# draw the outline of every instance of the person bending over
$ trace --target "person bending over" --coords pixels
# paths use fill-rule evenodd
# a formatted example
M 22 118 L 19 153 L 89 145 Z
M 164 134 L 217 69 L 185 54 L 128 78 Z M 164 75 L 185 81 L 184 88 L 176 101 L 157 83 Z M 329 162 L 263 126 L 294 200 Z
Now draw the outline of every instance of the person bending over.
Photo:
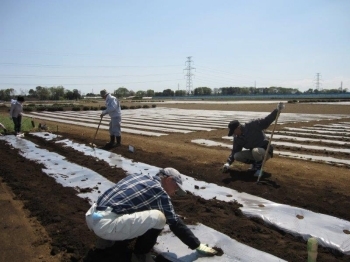
M 230 154 L 226 162 L 223 166 L 223 171 L 226 172 L 228 171 L 231 164 L 235 161 L 242 162 L 248 164 L 252 164 L 250 170 L 255 171 L 254 176 L 258 177 L 262 166 L 262 162 L 265 156 L 267 147 L 269 143 L 269 139 L 265 136 L 264 130 L 268 128 L 275 119 L 280 112 L 285 106 L 281 101 L 277 106 L 269 115 L 264 118 L 255 119 L 243 124 L 236 120 L 231 121 L 228 125 L 229 131 L 228 136 L 233 136 L 233 146 Z M 270 143 L 269 151 L 265 161 L 273 157 L 273 146 Z
M 185 244 L 192 250 L 196 249 L 201 255 L 210 256 L 216 255 L 217 251 L 200 242 L 199 240 L 176 213 L 172 204 L 171 197 L 175 195 L 185 195 L 186 191 L 182 187 L 182 183 L 183 179 L 178 171 L 173 168 L 169 167 L 160 170 L 155 176 L 140 174 L 129 175 L 102 194 L 86 213 L 86 221 L 89 229 L 93 231 L 100 239 L 105 240 L 111 247 L 115 241 L 120 241 L 137 238 L 132 256 L 132 262 L 146 261 L 150 262 L 154 261 L 150 253 L 151 250 L 156 243 L 158 236 L 167 223 L 171 231 Z

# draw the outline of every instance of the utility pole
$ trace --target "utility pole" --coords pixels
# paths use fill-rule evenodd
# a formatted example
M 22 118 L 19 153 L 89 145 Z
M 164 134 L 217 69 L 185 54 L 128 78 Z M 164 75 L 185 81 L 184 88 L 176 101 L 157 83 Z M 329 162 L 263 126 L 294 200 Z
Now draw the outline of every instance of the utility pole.
M 316 76 L 316 90 L 318 90 L 319 92 L 320 88 L 320 84 L 321 86 L 320 81 L 320 73 L 317 73 Z
M 188 59 L 187 60 L 185 64 L 188 66 L 183 70 L 185 70 L 187 71 L 185 77 L 186 75 L 186 90 L 188 95 L 191 95 L 192 88 L 193 84 L 192 81 L 192 77 L 193 75 L 191 71 L 196 68 L 191 66 L 192 61 L 193 62 L 191 59 L 192 57 L 190 56 L 186 58 Z

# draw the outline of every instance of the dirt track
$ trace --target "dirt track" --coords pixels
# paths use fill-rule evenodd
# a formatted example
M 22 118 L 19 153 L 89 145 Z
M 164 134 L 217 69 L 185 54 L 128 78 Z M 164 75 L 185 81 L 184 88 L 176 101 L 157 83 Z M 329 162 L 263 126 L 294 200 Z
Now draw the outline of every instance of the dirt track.
M 247 165 L 236 165 L 230 173 L 224 174 L 219 170 L 229 154 L 229 150 L 220 148 L 208 148 L 193 144 L 189 141 L 196 138 L 217 139 L 227 134 L 227 129 L 208 132 L 196 132 L 188 134 L 174 134 L 164 137 L 146 137 L 123 134 L 123 147 L 112 150 L 136 161 L 162 167 L 173 167 L 186 174 L 195 178 L 259 196 L 278 203 L 287 204 L 338 217 L 350 221 L 350 213 L 349 168 L 279 157 L 275 157 L 266 163 L 267 174 L 263 184 L 257 185 L 256 180 L 247 170 Z M 88 202 L 76 196 L 76 191 L 70 188 L 64 188 L 42 172 L 42 166 L 27 160 L 20 156 L 1 141 L 0 146 L 2 161 L 0 168 L 1 177 L 12 189 L 17 199 L 21 200 L 30 217 L 36 217 L 47 233 L 50 240 L 42 241 L 51 246 L 51 255 L 42 253 L 40 260 L 36 258 L 31 261 L 47 261 L 54 259 L 58 261 L 127 261 L 132 246 L 128 243 L 124 243 L 112 250 L 99 252 L 93 248 L 94 238 L 85 225 L 84 215 L 89 206 Z M 242 215 L 237 204 L 219 202 L 215 200 L 206 201 L 190 194 L 187 198 L 174 198 L 175 211 L 187 218 L 187 223 L 200 222 L 221 232 L 240 242 L 289 261 L 307 261 L 306 242 L 266 225 L 259 219 L 249 219 Z M 123 170 L 113 169 L 102 161 L 95 162 L 92 158 L 60 145 L 27 135 L 26 138 L 47 149 L 63 155 L 70 161 L 94 170 L 112 181 L 117 181 L 125 176 Z M 309 105 L 287 105 L 286 112 L 321 113 L 333 113 L 348 114 L 350 110 L 349 106 Z M 81 143 L 89 143 L 94 135 L 95 129 L 83 128 L 59 124 L 60 135 Z M 350 261 L 350 257 L 319 247 L 318 261 Z M 105 143 L 108 136 L 107 131 L 100 131 L 95 142 L 100 145 Z M 226 110 L 242 110 L 253 111 L 253 105 L 233 107 L 229 104 Z M 255 105 L 256 111 L 271 111 L 271 105 Z M 129 144 L 135 145 L 136 153 L 131 153 L 126 149 Z M 208 105 L 191 105 L 195 108 L 208 109 Z M 211 105 L 210 109 L 222 110 L 223 104 L 218 107 Z M 41 244 L 28 243 L 33 250 Z M 179 107 L 190 107 L 187 105 L 175 105 Z M 288 124 L 296 127 L 301 124 Z M 24 256 L 22 261 L 29 261 Z M 306 123 L 311 126 L 316 123 Z

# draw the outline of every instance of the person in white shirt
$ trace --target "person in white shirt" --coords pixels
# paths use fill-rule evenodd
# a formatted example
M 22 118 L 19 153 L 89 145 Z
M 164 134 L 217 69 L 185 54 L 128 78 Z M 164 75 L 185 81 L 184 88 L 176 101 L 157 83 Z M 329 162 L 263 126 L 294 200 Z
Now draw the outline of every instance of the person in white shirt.
M 113 147 L 114 146 L 120 146 L 121 144 L 121 110 L 120 103 L 117 98 L 109 93 L 108 93 L 105 89 L 100 91 L 100 93 L 101 97 L 105 99 L 106 109 L 102 111 L 101 116 L 100 114 L 101 119 L 104 115 L 108 114 L 109 115 L 111 119 L 109 124 L 110 142 L 109 142 L 105 145 L 105 149 L 109 149 Z

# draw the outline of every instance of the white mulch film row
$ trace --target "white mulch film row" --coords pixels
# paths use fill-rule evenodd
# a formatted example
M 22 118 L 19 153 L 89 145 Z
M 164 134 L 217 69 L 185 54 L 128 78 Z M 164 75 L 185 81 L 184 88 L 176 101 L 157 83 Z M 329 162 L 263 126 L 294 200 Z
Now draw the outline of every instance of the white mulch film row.
M 299 208 L 272 202 L 265 199 L 244 193 L 240 193 L 235 190 L 196 180 L 183 174 L 186 180 L 184 186 L 186 190 L 205 199 L 211 199 L 215 198 L 220 201 L 237 201 L 243 205 L 241 209 L 246 216 L 253 217 L 260 217 L 264 221 L 296 236 L 300 236 L 306 240 L 311 236 L 316 237 L 320 245 L 336 249 L 345 254 L 350 254 L 350 240 L 344 232 L 350 229 L 350 222 L 345 220 Z M 58 183 L 75 188 L 79 193 L 79 188 L 94 188 L 91 192 L 78 194 L 78 196 L 89 199 L 91 203 L 96 200 L 99 194 L 110 187 L 112 183 L 93 171 L 78 165 L 68 162 L 60 155 L 40 148 L 30 141 L 12 136 L 5 136 L 0 138 L 19 150 L 23 156 L 31 160 L 44 164 L 46 168 L 43 171 L 56 179 Z M 191 227 L 203 242 L 222 248 L 225 254 L 221 257 L 217 257 L 215 261 L 284 261 L 276 257 L 244 245 L 218 232 L 203 225 L 191 225 Z M 96 157 L 96 161 L 106 161 L 113 167 L 122 168 L 126 174 L 144 173 L 155 174 L 159 168 L 127 159 L 117 154 L 76 143 L 49 133 L 39 133 L 32 134 L 48 140 L 55 139 L 57 143 L 61 143 L 65 146 L 70 147 L 87 155 Z M 161 253 L 172 261 L 192 261 L 197 260 L 204 261 L 208 258 L 197 258 L 198 254 L 190 250 L 180 242 L 173 234 L 166 230 L 167 233 L 161 236 L 156 247 L 157 252 Z M 201 189 L 196 191 L 195 187 Z
M 292 127 L 285 127 L 280 131 L 276 131 L 273 137 L 273 143 L 276 147 L 275 154 L 283 157 L 296 158 L 302 160 L 322 162 L 335 165 L 350 165 L 349 157 L 335 157 L 326 154 L 334 153 L 350 154 L 350 124 L 341 120 L 349 117 L 349 115 L 339 114 L 293 114 L 282 112 L 278 120 L 279 125 L 290 123 L 295 123 L 325 120 L 339 120 L 338 123 L 327 125 L 316 124 L 311 127 L 294 128 Z M 199 131 L 209 131 L 217 129 L 227 129 L 227 123 L 235 118 L 243 123 L 255 118 L 264 117 L 270 112 L 249 112 L 235 111 L 205 110 L 189 110 L 157 107 L 157 108 L 127 110 L 123 110 L 122 119 L 122 133 L 126 133 L 137 134 L 147 136 L 164 136 L 173 133 L 180 133 L 184 134 Z M 99 115 L 101 111 L 64 111 L 62 112 L 34 112 L 27 115 L 34 118 L 35 122 L 49 120 L 75 125 L 97 128 L 100 119 Z M 192 140 L 192 142 L 205 146 L 218 146 L 228 148 L 232 148 L 232 143 L 198 139 Z M 108 129 L 109 117 L 105 116 L 101 123 L 100 129 Z M 231 139 L 223 136 L 222 140 Z M 298 153 L 301 149 L 303 153 Z

